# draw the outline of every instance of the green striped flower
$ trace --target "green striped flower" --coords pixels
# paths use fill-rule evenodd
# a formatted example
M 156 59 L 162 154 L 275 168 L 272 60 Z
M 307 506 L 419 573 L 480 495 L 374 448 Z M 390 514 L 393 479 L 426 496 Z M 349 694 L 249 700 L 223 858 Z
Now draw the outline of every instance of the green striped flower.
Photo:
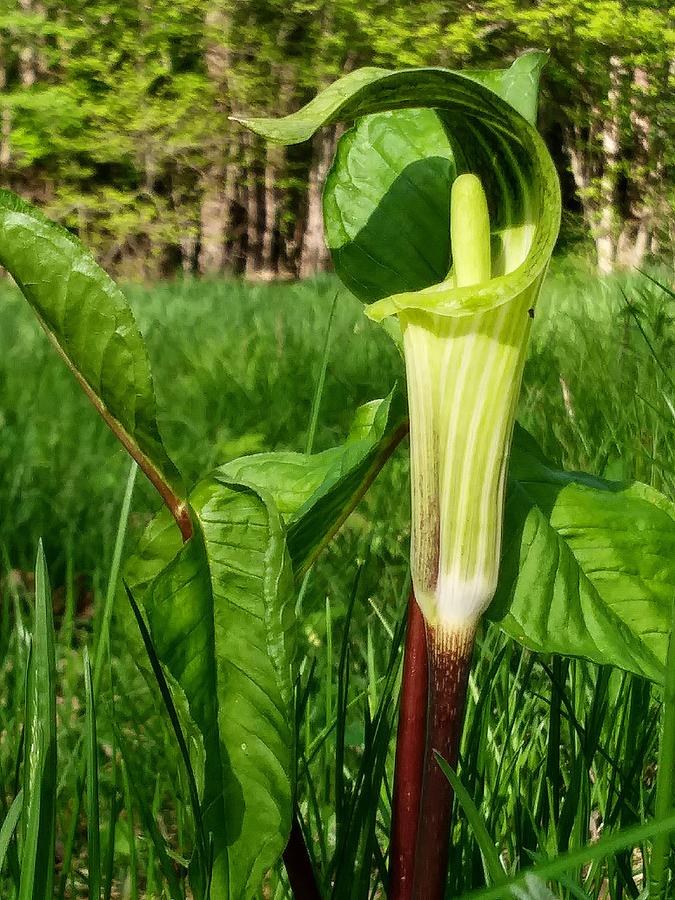
M 399 311 L 405 355 L 410 414 L 412 504 L 413 508 L 411 564 L 416 597 L 428 623 L 445 631 L 472 631 L 495 593 L 499 565 L 505 473 L 534 302 L 534 291 L 526 290 L 496 308 L 463 316 L 445 315 L 411 307 Z M 449 298 L 456 289 L 489 284 L 492 268 L 488 206 L 479 177 L 464 173 L 453 182 L 451 200 L 451 240 L 454 264 L 443 289 Z M 524 257 L 528 251 L 524 240 L 519 251 Z
M 535 127 L 539 75 L 547 55 L 530 50 L 506 69 L 462 72 L 431 68 L 398 70 L 358 69 L 335 82 L 298 112 L 283 119 L 240 119 L 245 125 L 271 141 L 288 144 L 307 140 L 322 126 L 338 122 L 354 123 L 340 140 L 324 189 L 324 225 L 336 272 L 349 289 L 366 304 L 367 314 L 376 321 L 398 316 L 405 350 L 411 423 L 413 522 L 412 570 L 417 597 L 428 623 L 447 629 L 472 629 L 495 592 L 499 557 L 505 470 L 531 317 L 558 231 L 560 218 L 560 189 L 553 162 Z

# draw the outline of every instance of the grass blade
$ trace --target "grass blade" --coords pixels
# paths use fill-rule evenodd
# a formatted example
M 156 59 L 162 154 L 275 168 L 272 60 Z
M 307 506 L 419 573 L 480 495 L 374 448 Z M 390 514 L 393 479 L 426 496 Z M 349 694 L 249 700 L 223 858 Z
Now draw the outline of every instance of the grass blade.
M 85 733 L 87 780 L 87 820 L 89 887 L 89 898 L 99 900 L 101 884 L 100 879 L 101 867 L 100 842 L 99 791 L 98 751 L 96 725 L 96 716 L 91 667 L 87 647 L 84 647 L 84 670 L 86 705 L 86 729 Z
M 169 895 L 176 900 L 183 900 L 184 892 L 178 878 L 167 849 L 166 844 L 153 815 L 151 807 L 140 791 L 139 784 L 138 772 L 134 767 L 129 749 L 115 724 L 116 740 L 120 749 L 124 763 L 129 786 L 136 799 L 138 808 L 142 818 L 144 827 L 149 834 L 156 852 L 161 871 L 169 888 Z
M 93 687 L 94 707 L 99 695 L 100 685 L 106 652 L 109 648 L 109 635 L 116 589 L 119 578 L 121 560 L 128 523 L 130 509 L 138 466 L 132 459 L 127 479 L 116 535 L 112 561 L 109 574 L 102 618 L 98 632 L 93 675 Z M 66 836 L 62 870 L 57 894 L 58 900 L 64 900 L 70 871 L 83 795 L 86 758 L 78 758 L 72 815 Z M 79 744 L 77 754 L 79 755 Z
M 11 805 L 6 815 L 0 828 L 0 873 L 1 873 L 9 844 L 16 829 L 21 813 L 23 805 L 23 792 L 20 790 Z
M 486 872 L 491 882 L 498 884 L 505 880 L 505 874 L 496 851 L 494 843 L 473 800 L 461 780 L 452 768 L 441 755 L 434 751 L 437 762 L 453 789 L 454 793 L 470 824 L 481 851 Z
M 39 542 L 35 572 L 35 608 L 34 631 L 27 672 L 23 772 L 23 814 L 22 818 L 23 844 L 19 900 L 31 900 L 38 897 L 49 897 L 53 895 L 56 806 L 56 708 L 54 631 L 52 615 L 52 599 L 42 542 Z
M 465 895 L 472 900 L 502 900 L 510 894 L 515 895 L 513 890 L 527 885 L 533 877 L 544 882 L 561 879 L 567 872 L 581 867 L 588 863 L 606 858 L 628 848 L 637 846 L 644 840 L 672 832 L 675 828 L 675 814 L 665 819 L 651 821 L 641 825 L 624 829 L 613 835 L 601 838 L 596 842 L 576 850 L 561 854 L 554 859 L 529 869 L 523 870 L 515 877 L 498 885 L 472 892 Z
M 136 462 L 132 460 L 130 466 L 122 505 L 120 514 L 108 582 L 94 665 L 93 688 L 94 700 L 98 699 L 105 655 L 109 642 L 109 635 L 115 596 L 119 577 L 122 555 L 138 466 Z
M 323 393 L 327 368 L 333 322 L 338 296 L 336 291 L 332 304 L 328 322 L 322 355 L 321 368 L 314 395 L 311 410 L 305 449 L 305 453 L 308 455 L 312 453 L 318 420 L 319 410 Z
M 198 863 L 201 869 L 201 880 L 202 888 L 200 893 L 205 892 L 209 877 L 207 869 L 208 856 L 206 836 L 204 830 L 199 793 L 186 739 L 181 726 L 178 713 L 168 684 L 144 619 L 131 591 L 125 582 L 125 589 L 136 620 L 168 715 L 174 732 L 187 774 L 190 797 L 194 818 L 197 843 Z

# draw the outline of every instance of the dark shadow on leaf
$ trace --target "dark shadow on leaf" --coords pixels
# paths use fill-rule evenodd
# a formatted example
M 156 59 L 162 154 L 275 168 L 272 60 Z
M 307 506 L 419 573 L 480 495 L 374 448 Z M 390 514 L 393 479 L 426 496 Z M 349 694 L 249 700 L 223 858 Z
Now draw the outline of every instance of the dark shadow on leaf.
M 432 156 L 408 165 L 395 179 L 363 227 L 352 241 L 332 250 L 334 263 L 339 276 L 356 296 L 369 302 L 400 292 L 419 290 L 444 280 L 450 266 L 449 221 L 450 188 L 454 175 L 452 163 L 448 159 Z

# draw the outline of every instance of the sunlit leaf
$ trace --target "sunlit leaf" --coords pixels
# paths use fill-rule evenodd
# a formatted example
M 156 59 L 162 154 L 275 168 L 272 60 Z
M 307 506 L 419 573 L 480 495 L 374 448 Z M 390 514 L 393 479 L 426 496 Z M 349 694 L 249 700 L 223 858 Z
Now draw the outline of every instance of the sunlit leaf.
M 289 452 L 263 453 L 233 461 L 216 470 L 235 479 L 251 483 L 270 492 L 285 522 L 289 549 L 296 577 L 302 575 L 321 550 L 332 538 L 368 488 L 407 430 L 400 396 L 395 397 L 393 390 L 389 397 L 366 404 L 357 411 L 348 438 L 342 445 L 311 455 Z
M 212 896 L 246 899 L 258 892 L 264 873 L 280 856 L 290 833 L 292 802 L 292 694 L 295 639 L 294 584 L 282 524 L 273 502 L 254 489 L 215 474 L 199 483 L 190 496 L 196 530 L 191 540 L 182 546 L 176 526 L 165 513 L 155 521 L 126 573 L 132 590 L 142 599 L 157 655 L 184 692 L 191 717 L 203 735 L 205 759 L 201 805 L 205 832 L 213 834 L 215 859 Z
M 181 478 L 163 446 L 156 419 L 156 404 L 146 347 L 126 298 L 112 280 L 97 264 L 89 252 L 75 237 L 9 191 L 0 190 L 0 264 L 7 269 L 30 304 L 53 345 L 75 376 L 91 402 L 157 489 L 178 520 L 187 537 L 189 533 L 189 518 L 182 500 Z
M 675 586 L 675 512 L 667 499 L 645 485 L 611 482 L 584 474 L 559 471 L 546 460 L 533 440 L 521 429 L 517 429 L 512 452 L 506 504 L 502 566 L 497 594 L 487 615 L 521 643 L 535 650 L 577 656 L 626 669 L 660 683 L 663 679 Z

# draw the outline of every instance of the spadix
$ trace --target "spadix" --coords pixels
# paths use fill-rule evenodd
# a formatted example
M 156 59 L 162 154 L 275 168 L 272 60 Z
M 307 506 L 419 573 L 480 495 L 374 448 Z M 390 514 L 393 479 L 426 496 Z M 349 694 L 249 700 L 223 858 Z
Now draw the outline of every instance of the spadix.
M 416 597 L 428 623 L 445 630 L 472 630 L 492 599 L 497 584 L 500 550 L 505 472 L 530 324 L 531 295 L 528 291 L 493 309 L 464 316 L 444 315 L 410 307 L 400 311 L 408 384 L 411 442 L 412 526 L 411 564 Z M 460 175 L 452 185 L 450 228 L 453 264 L 444 289 L 450 294 L 455 289 L 488 284 L 491 276 L 490 231 L 487 201 L 479 178 L 471 174 Z

